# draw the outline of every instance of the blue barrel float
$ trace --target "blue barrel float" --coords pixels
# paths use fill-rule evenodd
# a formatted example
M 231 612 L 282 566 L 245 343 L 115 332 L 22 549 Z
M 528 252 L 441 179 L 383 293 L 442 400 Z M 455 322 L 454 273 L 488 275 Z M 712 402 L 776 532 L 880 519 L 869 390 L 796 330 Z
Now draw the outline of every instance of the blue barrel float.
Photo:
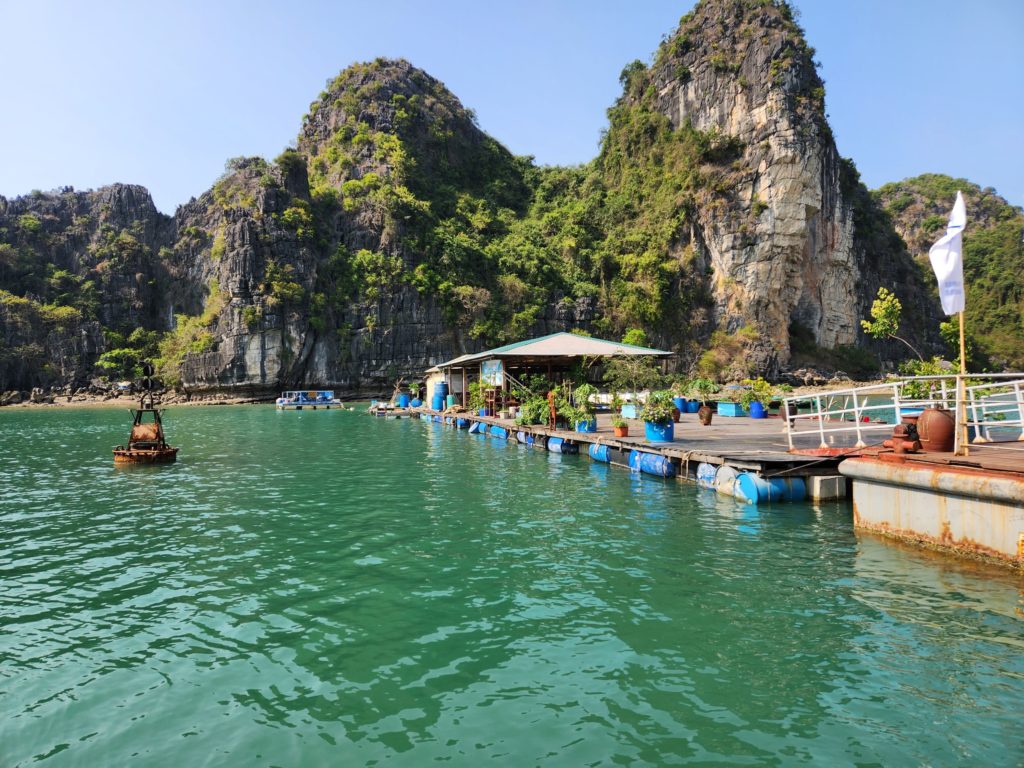
M 645 437 L 650 442 L 672 442 L 674 439 L 674 423 L 670 421 L 666 424 L 658 424 L 651 422 L 645 422 Z
M 796 477 L 777 477 L 763 478 L 753 473 L 745 473 L 738 474 L 735 486 L 735 496 L 742 501 L 754 504 L 780 502 L 794 502 L 803 501 L 806 497 L 806 487 L 803 479 Z
M 457 418 L 455 424 L 457 428 L 462 429 L 469 427 L 470 423 L 467 419 L 461 418 Z
M 473 422 L 470 426 L 468 432 L 471 434 L 484 434 L 486 431 L 486 425 L 480 422 Z
M 661 455 L 633 450 L 629 456 L 630 470 L 661 477 L 675 477 L 677 469 L 674 463 L 667 457 Z
M 405 393 L 401 393 L 398 397 L 398 407 L 403 408 L 408 408 L 411 400 L 409 395 Z
M 735 469 L 728 465 L 723 465 L 717 468 L 715 475 L 714 486 L 716 491 L 720 494 L 731 496 L 735 496 L 737 473 Z
M 569 455 L 570 454 L 578 454 L 578 445 L 570 442 L 562 438 L 552 437 L 547 440 L 547 451 L 558 453 Z
M 499 426 L 495 425 L 491 425 L 489 431 L 490 434 L 495 437 L 501 439 L 507 439 L 509 434 L 508 430 Z
M 589 447 L 588 452 L 591 459 L 603 463 L 610 463 L 610 451 L 609 446 L 595 443 L 591 443 Z
M 534 436 L 524 431 L 517 431 L 516 436 L 516 440 L 520 443 L 526 445 L 534 445 Z
M 698 487 L 705 489 L 715 490 L 716 486 L 716 476 L 718 469 L 715 465 L 704 463 L 700 463 L 697 468 L 696 479 Z

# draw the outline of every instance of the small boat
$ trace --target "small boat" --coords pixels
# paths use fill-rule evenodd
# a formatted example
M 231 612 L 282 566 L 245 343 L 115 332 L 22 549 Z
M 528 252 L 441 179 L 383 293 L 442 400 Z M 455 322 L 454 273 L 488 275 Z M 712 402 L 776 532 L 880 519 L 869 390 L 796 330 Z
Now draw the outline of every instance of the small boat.
M 127 447 L 120 445 L 113 449 L 115 464 L 150 464 L 174 462 L 179 449 L 168 445 L 165 439 L 161 417 L 161 410 L 155 407 L 150 383 L 138 409 L 131 409 L 133 421 Z M 147 384 L 152 369 L 146 364 Z
M 277 410 L 332 409 L 345 410 L 343 403 L 334 396 L 334 392 L 330 390 L 317 390 L 313 391 L 285 391 L 275 402 Z

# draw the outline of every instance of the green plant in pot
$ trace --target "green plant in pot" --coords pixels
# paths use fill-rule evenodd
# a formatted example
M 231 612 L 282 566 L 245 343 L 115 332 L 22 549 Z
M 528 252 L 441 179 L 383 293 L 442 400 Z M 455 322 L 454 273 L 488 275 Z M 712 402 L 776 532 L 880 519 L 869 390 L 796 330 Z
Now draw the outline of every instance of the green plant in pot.
M 584 383 L 577 386 L 572 394 L 572 398 L 576 411 L 577 421 L 572 423 L 576 424 L 577 431 L 596 431 L 596 422 L 594 418 L 593 404 L 589 400 L 598 393 L 597 388 L 587 383 Z M 586 425 L 583 429 L 579 429 L 582 424 Z
M 468 406 L 473 414 L 478 414 L 487 407 L 485 392 L 482 382 L 478 381 L 473 381 L 468 386 Z
M 706 378 L 691 379 L 689 393 L 701 402 L 701 406 L 697 413 L 700 421 L 702 425 L 707 426 L 711 424 L 714 411 L 708 404 L 709 398 L 716 393 L 719 389 L 718 385 L 713 380 Z
M 546 423 L 549 413 L 549 407 L 546 397 L 532 396 L 523 401 L 520 407 L 518 416 L 516 420 L 517 424 L 522 425 L 533 425 Z
M 628 422 L 620 416 L 616 415 L 611 418 L 611 424 L 613 428 L 614 435 L 617 437 L 628 437 Z
M 742 382 L 748 387 L 741 394 L 739 400 L 744 409 L 748 411 L 752 418 L 764 418 L 768 405 L 774 397 L 773 387 L 760 376 L 756 379 L 747 379 Z
M 674 439 L 673 422 L 673 413 L 675 408 L 671 392 L 666 390 L 650 392 L 640 412 L 640 417 L 645 423 L 645 434 L 648 440 L 654 442 L 670 442 Z

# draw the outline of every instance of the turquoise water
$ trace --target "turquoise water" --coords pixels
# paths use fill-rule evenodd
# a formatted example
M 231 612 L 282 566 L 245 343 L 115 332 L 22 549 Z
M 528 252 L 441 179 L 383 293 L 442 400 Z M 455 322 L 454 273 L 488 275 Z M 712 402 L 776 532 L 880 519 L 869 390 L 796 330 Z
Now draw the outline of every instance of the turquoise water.
M 439 425 L 336 412 L 276 413 L 271 407 L 173 408 L 166 415 L 171 442 L 182 447 L 180 462 L 169 467 L 114 469 L 109 449 L 126 438 L 125 412 L 0 410 L 0 766 L 111 766 L 512 765 L 1018 765 L 1024 761 L 1019 716 L 1024 696 L 1024 606 L 1021 580 L 1001 571 L 985 571 L 853 533 L 848 505 L 745 507 L 688 485 L 452 431 Z

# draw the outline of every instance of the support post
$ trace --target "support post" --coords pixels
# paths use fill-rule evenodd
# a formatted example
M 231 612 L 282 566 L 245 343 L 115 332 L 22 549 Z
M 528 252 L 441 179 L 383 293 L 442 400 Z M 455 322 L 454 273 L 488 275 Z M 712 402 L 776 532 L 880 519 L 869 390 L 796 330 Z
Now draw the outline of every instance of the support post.
M 957 430 L 957 442 L 956 455 L 969 456 L 969 447 L 966 407 L 966 359 L 964 321 L 964 312 L 960 310 L 959 314 L 960 370 L 960 374 L 957 379 L 957 410 L 956 414 Z

